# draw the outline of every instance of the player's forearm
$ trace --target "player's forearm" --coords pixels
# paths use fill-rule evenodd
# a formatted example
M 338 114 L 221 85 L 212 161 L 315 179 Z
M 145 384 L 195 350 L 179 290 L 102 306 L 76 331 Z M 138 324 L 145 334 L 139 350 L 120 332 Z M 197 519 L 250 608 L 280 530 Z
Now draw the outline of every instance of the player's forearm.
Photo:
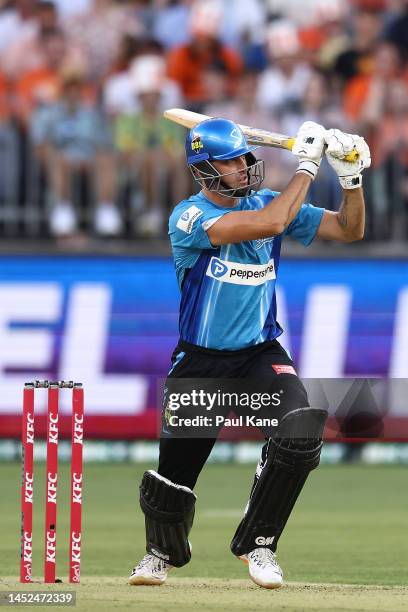
M 266 206 L 257 213 L 265 225 L 266 229 L 269 225 L 276 233 L 282 233 L 285 229 L 297 215 L 303 202 L 305 201 L 311 182 L 311 178 L 307 175 L 303 173 L 297 173 L 291 180 L 286 188 Z M 276 228 L 281 231 L 276 231 Z
M 270 201 L 263 209 L 256 211 L 246 211 L 232 212 L 224 216 L 206 231 L 213 246 L 232 243 L 238 243 L 243 241 L 267 238 L 281 234 L 297 214 L 306 196 L 311 180 L 306 174 L 298 173 L 292 179 L 283 192 L 278 196 Z
M 343 190 L 343 200 L 339 210 L 337 213 L 337 221 L 341 229 L 345 241 L 351 241 L 360 240 L 364 237 L 365 219 L 365 207 L 363 189 L 359 188 L 360 189 Z

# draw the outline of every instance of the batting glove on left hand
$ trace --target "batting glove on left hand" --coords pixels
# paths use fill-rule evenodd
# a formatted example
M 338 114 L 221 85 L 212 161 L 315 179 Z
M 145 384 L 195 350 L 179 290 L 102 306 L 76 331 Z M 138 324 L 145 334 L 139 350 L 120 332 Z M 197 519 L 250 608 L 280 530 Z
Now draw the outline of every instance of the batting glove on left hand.
M 354 189 L 362 186 L 362 178 L 361 174 L 364 169 L 370 167 L 371 163 L 371 159 L 369 147 L 363 138 L 357 135 L 348 134 L 344 133 L 337 129 L 331 129 L 327 131 L 326 139 L 327 145 L 326 156 L 328 161 L 338 176 L 341 186 L 345 189 Z M 358 153 L 358 158 L 355 162 L 346 161 L 344 158 L 354 150 Z
M 314 180 L 320 165 L 326 143 L 326 129 L 321 125 L 311 121 L 307 121 L 302 124 L 295 139 L 291 152 L 299 158 L 299 165 L 297 171 L 308 175 Z

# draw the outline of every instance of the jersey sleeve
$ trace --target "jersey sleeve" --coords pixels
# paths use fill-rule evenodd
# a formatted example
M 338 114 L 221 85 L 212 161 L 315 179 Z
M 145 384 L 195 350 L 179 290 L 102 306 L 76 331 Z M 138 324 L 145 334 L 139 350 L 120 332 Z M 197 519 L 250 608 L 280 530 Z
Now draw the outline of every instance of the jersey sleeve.
M 310 204 L 303 204 L 300 209 L 297 215 L 284 231 L 284 235 L 288 235 L 295 239 L 307 247 L 313 241 L 318 229 L 324 212 L 323 208 L 316 207 Z
M 217 220 L 230 211 L 225 209 L 225 211 L 213 208 L 208 208 L 199 203 L 194 203 L 188 202 L 189 206 L 183 205 L 176 207 L 171 216 L 169 222 L 169 233 L 171 241 L 173 247 L 189 248 L 194 249 L 208 249 L 219 248 L 212 245 L 207 235 L 207 231 Z

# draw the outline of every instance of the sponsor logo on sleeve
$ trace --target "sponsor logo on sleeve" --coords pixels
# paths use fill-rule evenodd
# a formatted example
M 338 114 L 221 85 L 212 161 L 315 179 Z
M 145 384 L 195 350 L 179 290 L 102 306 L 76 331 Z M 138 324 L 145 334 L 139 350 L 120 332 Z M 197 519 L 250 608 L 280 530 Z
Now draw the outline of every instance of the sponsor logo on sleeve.
M 177 227 L 186 233 L 190 234 L 192 232 L 193 226 L 196 220 L 203 215 L 203 211 L 194 205 L 193 205 L 184 212 L 179 218 L 176 224 Z
M 212 257 L 206 271 L 206 275 L 219 281 L 224 282 L 241 285 L 260 285 L 270 280 L 276 279 L 276 275 L 273 258 L 267 264 L 246 264 L 235 262 L 224 261 L 216 257 Z
M 291 374 L 296 376 L 297 374 L 293 366 L 288 365 L 276 364 L 272 364 L 272 366 L 271 366 L 276 373 L 277 374 Z

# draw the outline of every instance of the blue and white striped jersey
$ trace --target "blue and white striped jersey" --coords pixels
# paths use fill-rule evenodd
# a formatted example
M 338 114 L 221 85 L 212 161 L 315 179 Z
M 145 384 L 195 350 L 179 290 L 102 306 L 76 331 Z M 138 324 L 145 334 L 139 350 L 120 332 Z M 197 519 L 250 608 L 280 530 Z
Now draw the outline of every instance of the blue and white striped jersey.
M 210 243 L 206 230 L 222 216 L 233 211 L 262 209 L 277 193 L 266 188 L 240 200 L 237 206 L 230 208 L 220 207 L 210 201 L 201 192 L 180 203 L 174 208 L 169 221 L 169 232 L 181 296 L 179 327 L 181 340 L 207 348 L 222 350 L 237 350 L 276 338 L 283 332 L 276 319 L 276 304 L 275 287 L 278 271 L 282 238 L 288 234 L 306 246 L 311 243 L 318 229 L 324 210 L 305 203 L 283 234 L 272 238 L 255 240 L 215 247 Z

